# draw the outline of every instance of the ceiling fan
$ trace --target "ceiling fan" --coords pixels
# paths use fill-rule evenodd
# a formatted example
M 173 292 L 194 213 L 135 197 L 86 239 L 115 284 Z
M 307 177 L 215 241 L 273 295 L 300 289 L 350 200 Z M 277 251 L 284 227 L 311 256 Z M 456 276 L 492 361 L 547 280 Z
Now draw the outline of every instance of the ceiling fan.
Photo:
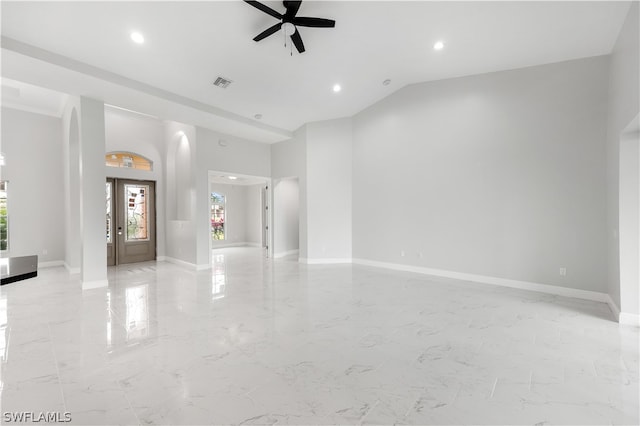
M 302 1 L 282 1 L 287 11 L 283 14 L 257 1 L 244 0 L 245 2 L 267 14 L 281 21 L 267 29 L 252 39 L 257 42 L 269 36 L 282 29 L 286 37 L 290 36 L 292 41 L 299 53 L 303 53 L 305 49 L 303 42 L 297 27 L 306 27 L 331 28 L 335 27 L 335 21 L 329 19 L 310 17 L 297 17 L 296 15 L 301 5 Z

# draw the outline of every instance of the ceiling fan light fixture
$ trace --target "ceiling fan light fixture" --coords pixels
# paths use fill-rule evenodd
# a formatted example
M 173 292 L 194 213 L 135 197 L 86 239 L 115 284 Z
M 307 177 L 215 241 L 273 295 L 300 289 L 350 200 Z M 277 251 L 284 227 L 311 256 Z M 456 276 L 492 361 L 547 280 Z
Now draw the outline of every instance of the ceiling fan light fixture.
M 286 22 L 282 24 L 282 28 L 286 36 L 290 36 L 294 34 L 296 32 L 296 28 L 295 25 L 289 22 Z
M 265 30 L 253 38 L 254 41 L 258 42 L 281 30 L 285 37 L 285 48 L 287 44 L 286 37 L 290 37 L 291 41 L 293 45 L 299 53 L 305 53 L 305 47 L 297 27 L 328 28 L 335 28 L 335 21 L 331 19 L 297 16 L 297 14 L 300 8 L 302 1 L 283 1 L 286 10 L 283 14 L 258 1 L 244 0 L 249 5 L 278 20 L 278 22 Z M 291 55 L 293 55 L 293 49 L 291 46 Z
M 437 41 L 433 46 L 435 50 L 442 50 L 444 47 L 444 42 L 442 41 Z

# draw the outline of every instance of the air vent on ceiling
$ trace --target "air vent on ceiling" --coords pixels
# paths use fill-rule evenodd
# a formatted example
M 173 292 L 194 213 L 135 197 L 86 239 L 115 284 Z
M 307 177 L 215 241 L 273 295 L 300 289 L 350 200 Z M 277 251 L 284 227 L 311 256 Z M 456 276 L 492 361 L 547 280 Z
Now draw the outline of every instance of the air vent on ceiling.
M 216 86 L 225 89 L 232 83 L 232 81 L 223 77 L 217 77 L 215 81 L 212 83 Z

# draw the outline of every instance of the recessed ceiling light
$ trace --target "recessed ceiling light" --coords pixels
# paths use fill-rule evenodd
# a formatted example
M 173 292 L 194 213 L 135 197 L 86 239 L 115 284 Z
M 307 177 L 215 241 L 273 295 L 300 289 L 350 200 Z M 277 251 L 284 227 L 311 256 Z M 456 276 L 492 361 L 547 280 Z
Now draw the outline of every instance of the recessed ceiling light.
M 335 84 L 333 87 L 333 91 L 336 92 L 336 93 L 341 91 L 341 86 L 339 84 Z
M 387 79 L 383 81 L 383 85 L 386 86 L 390 84 L 391 82 L 391 80 L 389 79 Z
M 228 176 L 228 179 L 232 180 L 236 180 L 238 178 L 234 176 Z
M 133 41 L 138 44 L 143 44 L 145 40 L 144 41 L 144 36 L 139 32 L 132 32 L 130 36 L 132 41 Z
M 262 118 L 262 114 L 255 114 L 254 117 L 255 119 L 260 120 Z
M 441 41 L 437 41 L 434 45 L 434 49 L 437 50 L 442 50 L 444 47 L 444 43 Z

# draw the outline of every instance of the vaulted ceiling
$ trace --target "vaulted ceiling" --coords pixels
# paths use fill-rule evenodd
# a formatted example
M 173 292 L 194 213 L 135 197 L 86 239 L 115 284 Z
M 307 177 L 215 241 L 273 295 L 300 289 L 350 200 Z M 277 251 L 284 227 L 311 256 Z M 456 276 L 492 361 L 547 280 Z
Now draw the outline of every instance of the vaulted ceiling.
M 299 28 L 307 50 L 303 55 L 285 46 L 281 31 L 256 44 L 251 38 L 278 21 L 241 1 L 157 2 L 58 2 L 2 1 L 2 76 L 74 95 L 92 96 L 114 105 L 170 119 L 197 124 L 237 136 L 264 142 L 283 140 L 304 123 L 352 115 L 408 84 L 543 64 L 610 53 L 629 7 L 629 2 L 478 2 L 304 1 L 297 15 L 322 17 L 337 20 L 335 29 Z M 218 75 L 232 80 L 230 87 L 223 89 L 211 85 Z M 130 38 L 132 30 L 143 34 L 146 42 L 137 45 Z M 282 2 L 264 2 L 274 9 L 284 11 Z M 432 48 L 437 40 L 445 43 L 442 51 Z M 331 87 L 339 83 L 343 89 L 336 94 Z

